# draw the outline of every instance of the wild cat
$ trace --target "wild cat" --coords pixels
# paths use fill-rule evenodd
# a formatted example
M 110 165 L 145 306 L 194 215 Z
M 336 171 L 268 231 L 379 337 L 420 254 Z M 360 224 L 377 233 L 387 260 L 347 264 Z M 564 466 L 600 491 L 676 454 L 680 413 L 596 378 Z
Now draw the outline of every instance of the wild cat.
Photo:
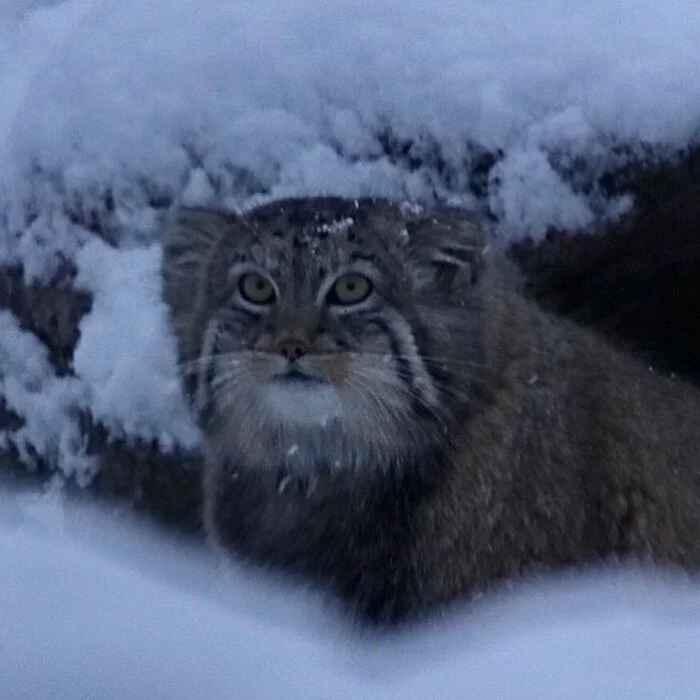
M 596 336 L 542 311 L 505 285 L 485 248 L 487 227 L 481 219 L 458 209 L 405 207 L 371 199 L 305 198 L 265 204 L 244 216 L 208 208 L 183 209 L 165 226 L 163 263 L 164 293 L 172 314 L 185 389 L 205 435 L 204 522 L 210 537 L 232 555 L 305 577 L 332 589 L 366 620 L 392 622 L 420 614 L 525 573 L 626 557 L 693 568 L 700 564 L 700 392 L 689 386 L 655 375 Z

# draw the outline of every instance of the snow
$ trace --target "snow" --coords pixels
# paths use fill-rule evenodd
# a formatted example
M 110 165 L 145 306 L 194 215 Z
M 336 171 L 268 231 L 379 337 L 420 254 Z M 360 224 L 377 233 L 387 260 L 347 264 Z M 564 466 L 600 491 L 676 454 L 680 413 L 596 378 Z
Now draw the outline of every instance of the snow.
M 630 572 L 615 576 L 598 574 L 575 580 L 543 582 L 481 604 L 469 613 L 399 634 L 380 636 L 347 625 L 315 592 L 271 582 L 261 575 L 236 568 L 221 569 L 208 553 L 118 515 L 65 503 L 57 493 L 44 496 L 13 494 L 0 504 L 0 697 L 9 700 L 119 698 L 123 700 L 217 698 L 364 698 L 370 700 L 478 697 L 483 700 L 509 698 L 540 700 L 567 698 L 606 700 L 687 700 L 700 694 L 697 660 L 700 653 L 700 593 L 694 588 L 661 576 L 643 578 Z
M 10 410 L 24 418 L 24 424 L 16 428 L 9 426 L 0 432 L 0 445 L 16 447 L 21 459 L 30 467 L 35 467 L 37 456 L 42 456 L 55 466 L 59 465 L 66 476 L 76 476 L 79 481 L 86 481 L 94 473 L 95 463 L 86 453 L 78 422 L 80 412 L 87 407 L 85 388 L 80 380 L 70 376 L 56 377 L 48 357 L 46 347 L 32 334 L 22 330 L 11 312 L 0 311 L 0 392 Z
M 254 196 L 308 193 L 377 194 L 414 198 L 452 197 L 469 204 L 464 163 L 475 152 L 503 150 L 505 157 L 488 194 L 506 232 L 540 234 L 549 224 L 587 225 L 606 203 L 584 195 L 562 174 L 575 159 L 588 162 L 590 176 L 614 161 L 611 145 L 683 147 L 697 132 L 700 7 L 692 0 L 666 3 L 594 0 L 578 7 L 562 0 L 528 3 L 510 0 L 493 7 L 480 1 L 427 3 L 416 0 L 382 0 L 373 4 L 301 0 L 230 3 L 175 0 L 104 2 L 77 0 L 29 13 L 19 27 L 41 38 L 43 62 L 34 54 L 23 59 L 33 81 L 14 110 L 9 149 L 14 168 L 7 170 L 5 198 L 16 217 L 28 203 L 47 213 L 69 203 L 102 212 L 108 192 L 117 207 L 109 224 L 121 239 L 142 240 L 156 236 L 153 202 L 204 197 L 244 204 Z M 413 141 L 408 157 L 427 156 L 428 165 L 417 171 L 383 157 L 382 136 L 389 132 L 404 142 Z M 438 150 L 452 176 L 448 183 L 429 162 L 431 151 Z M 47 53 L 46 35 L 54 24 L 60 41 Z M 533 195 L 536 207 L 510 206 Z
M 75 287 L 90 292 L 93 301 L 92 311 L 81 324 L 81 335 L 74 353 L 74 370 L 90 391 L 88 400 L 93 417 L 107 427 L 113 436 L 142 438 L 145 442 L 157 441 L 165 450 L 174 447 L 176 434 L 178 443 L 188 449 L 197 449 L 200 437 L 185 403 L 177 374 L 175 345 L 167 323 L 167 308 L 161 297 L 160 279 L 161 247 L 154 244 L 140 249 L 115 249 L 96 237 L 87 243 L 76 256 L 78 272 Z M 109 327 L 109 334 L 105 334 L 105 326 Z
M 72 376 L 57 376 L 44 346 L 6 311 L 0 312 L 0 395 L 24 423 L 0 434 L 30 467 L 39 456 L 84 484 L 97 468 L 80 441 L 79 417 L 87 411 L 114 435 L 196 450 L 200 440 L 177 386 L 174 344 L 159 291 L 159 228 L 166 211 L 178 204 L 218 203 L 244 210 L 266 199 L 296 194 L 385 195 L 416 207 L 438 200 L 491 211 L 500 237 L 542 236 L 549 226 L 586 229 L 633 206 L 629 197 L 607 198 L 594 186 L 599 175 L 634 157 L 664 156 L 698 141 L 700 105 L 700 2 L 640 0 L 534 1 L 316 0 L 3 0 L 0 7 L 0 264 L 22 264 L 26 280 L 47 281 L 65 258 L 76 264 L 78 286 L 93 295 L 93 306 L 81 323 Z M 700 608 L 697 592 L 664 581 L 585 579 L 540 588 L 484 607 L 474 615 L 390 643 L 355 638 L 310 594 L 264 584 L 252 572 L 236 571 L 221 585 L 205 555 L 93 513 L 65 512 L 61 504 L 13 499 L 0 507 L 0 698 L 169 697 L 241 697 L 463 697 L 466 687 L 476 697 L 686 698 L 699 696 Z M 468 186 L 485 153 L 499 156 L 478 198 Z

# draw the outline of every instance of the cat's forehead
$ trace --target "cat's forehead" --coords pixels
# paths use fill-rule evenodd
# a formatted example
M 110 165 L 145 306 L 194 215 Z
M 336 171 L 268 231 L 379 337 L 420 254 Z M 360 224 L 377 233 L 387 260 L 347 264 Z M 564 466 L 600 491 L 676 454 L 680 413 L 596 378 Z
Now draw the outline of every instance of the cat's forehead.
M 384 268 L 398 264 L 396 249 L 400 239 L 395 230 L 399 222 L 370 216 L 365 210 L 348 203 L 341 207 L 336 204 L 326 207 L 306 208 L 295 203 L 284 202 L 273 206 L 267 206 L 249 213 L 246 218 L 248 225 L 233 246 L 233 262 L 241 262 L 247 259 L 251 262 L 283 271 L 302 261 L 312 269 L 332 269 L 363 261 Z

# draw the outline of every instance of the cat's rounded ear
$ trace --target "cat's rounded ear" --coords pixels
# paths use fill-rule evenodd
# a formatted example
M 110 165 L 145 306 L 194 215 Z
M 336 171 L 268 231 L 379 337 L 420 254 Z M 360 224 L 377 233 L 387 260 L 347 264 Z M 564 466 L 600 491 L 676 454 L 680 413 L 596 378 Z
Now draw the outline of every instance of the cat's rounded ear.
M 453 208 L 438 208 L 409 216 L 406 222 L 407 242 L 411 250 L 412 257 L 419 262 L 425 276 L 424 282 L 447 292 L 474 285 L 479 281 L 485 262 L 485 256 L 490 230 L 489 222 L 480 215 L 465 210 Z
M 173 322 L 180 362 L 192 361 L 200 355 L 210 311 L 216 308 L 217 301 L 226 288 L 227 263 L 222 253 L 223 241 L 241 229 L 241 218 L 235 214 L 221 210 L 205 208 L 184 208 L 175 211 L 165 223 L 163 231 L 163 249 L 161 263 L 161 274 L 163 282 L 163 297 Z M 185 386 L 189 392 L 191 387 Z
M 220 265 L 220 257 L 216 253 L 222 242 L 224 236 L 232 234 L 240 225 L 240 217 L 234 213 L 213 208 L 181 208 L 174 212 L 166 222 L 163 231 L 162 273 L 165 297 L 175 314 L 187 307 L 201 292 L 202 284 L 214 282 Z
M 200 276 L 201 266 L 211 259 L 213 251 L 225 233 L 236 227 L 240 219 L 236 214 L 224 210 L 204 208 L 180 208 L 172 214 L 165 224 L 163 234 L 163 269 L 184 279 Z

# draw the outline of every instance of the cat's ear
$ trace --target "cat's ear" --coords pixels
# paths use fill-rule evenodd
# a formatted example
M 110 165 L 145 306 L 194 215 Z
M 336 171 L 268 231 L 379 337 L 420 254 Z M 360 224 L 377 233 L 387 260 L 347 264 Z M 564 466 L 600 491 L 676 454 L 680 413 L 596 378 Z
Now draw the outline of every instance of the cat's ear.
M 188 280 L 201 277 L 202 268 L 210 262 L 215 249 L 219 244 L 223 235 L 235 228 L 239 223 L 240 219 L 236 214 L 222 210 L 210 208 L 180 208 L 166 222 L 163 234 L 163 269 L 165 273 L 178 277 L 186 285 Z
M 232 235 L 240 226 L 240 217 L 234 213 L 213 208 L 181 208 L 172 214 L 165 224 L 163 231 L 163 248 L 161 269 L 164 282 L 164 291 L 166 300 L 176 315 L 187 307 L 203 291 L 203 287 L 211 287 L 216 281 L 217 274 L 222 273 L 220 256 L 216 254 L 224 237 Z
M 216 308 L 219 298 L 226 291 L 227 267 L 226 261 L 222 253 L 223 241 L 242 229 L 241 218 L 235 214 L 211 208 L 187 208 L 176 211 L 165 223 L 163 231 L 163 247 L 161 263 L 161 273 L 163 284 L 163 298 L 167 306 L 173 323 L 178 350 L 178 358 L 181 363 L 195 360 L 201 352 L 211 311 Z M 190 395 L 193 390 L 191 382 L 194 375 L 188 375 L 185 388 Z
M 488 222 L 480 216 L 461 209 L 444 208 L 425 212 L 424 214 L 410 218 L 405 224 L 409 243 L 413 257 L 421 263 L 421 267 L 424 272 L 424 282 L 447 293 L 475 285 L 479 280 L 484 266 L 489 230 Z

